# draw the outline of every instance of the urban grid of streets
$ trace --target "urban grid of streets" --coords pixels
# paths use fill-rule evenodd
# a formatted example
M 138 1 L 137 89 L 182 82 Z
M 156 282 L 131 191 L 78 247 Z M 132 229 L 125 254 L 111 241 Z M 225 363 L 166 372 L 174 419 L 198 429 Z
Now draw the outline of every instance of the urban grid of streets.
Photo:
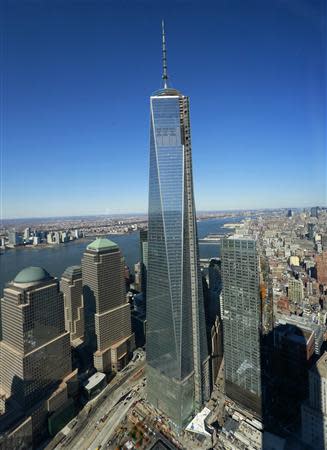
M 63 439 L 54 447 L 52 442 L 45 448 L 49 450 L 54 448 L 59 449 L 78 449 L 82 450 L 100 448 L 105 448 L 110 439 L 113 435 L 117 427 L 133 403 L 143 394 L 144 385 L 144 380 L 142 380 L 145 363 L 144 358 L 144 354 L 139 353 L 140 357 L 135 363 L 131 362 L 123 371 L 119 373 L 109 385 L 94 399 L 87 403 L 83 410 L 62 431 Z M 125 399 L 130 393 L 130 399 Z M 140 388 L 139 392 L 135 389 Z M 136 374 L 138 376 L 133 379 Z M 121 397 L 125 397 L 124 401 Z
M 239 235 L 247 235 L 255 237 L 260 244 L 260 253 L 267 260 L 272 288 L 272 321 L 265 321 L 268 330 L 286 323 L 302 328 L 314 338 L 318 330 L 322 340 L 326 340 L 327 332 L 327 269 L 327 209 L 312 208 L 311 211 L 306 209 L 270 211 L 244 220 L 240 223 L 233 225 Z M 126 418 L 138 405 L 149 406 L 144 399 L 145 376 L 144 371 L 145 355 L 138 350 L 139 358 L 130 362 L 126 368 L 116 376 L 97 398 L 90 401 L 84 408 L 44 449 L 48 450 L 61 449 L 76 450 L 103 448 L 117 448 L 119 431 L 122 423 L 126 423 Z M 210 446 L 201 445 L 196 437 L 187 431 L 177 436 L 172 433 L 167 438 L 177 439 L 178 448 L 194 449 L 205 448 L 244 449 L 239 438 L 248 440 L 253 448 L 260 448 L 261 432 L 247 422 L 249 418 L 244 411 L 234 408 L 233 402 L 228 402 L 223 393 L 223 363 L 220 368 L 221 375 L 215 389 L 207 406 L 210 410 L 214 419 L 223 427 L 235 415 L 234 426 L 238 427 L 237 432 L 231 428 L 224 434 L 219 431 L 213 438 Z M 274 439 L 287 440 L 288 448 L 299 450 L 305 448 L 301 442 L 301 431 L 300 413 L 292 417 L 284 416 L 290 422 L 284 426 L 280 426 Z M 161 414 L 151 409 L 146 422 L 155 433 L 155 437 L 161 437 L 155 417 Z M 129 439 L 128 432 L 120 442 L 124 444 Z M 304 397 L 298 400 L 297 408 L 305 401 Z M 286 411 L 289 403 L 284 403 L 282 412 Z M 252 436 L 259 435 L 255 442 Z M 245 437 L 246 427 L 250 429 Z M 299 369 L 304 370 L 300 364 Z
M 118 431 L 131 409 L 136 403 L 145 399 L 146 376 L 144 371 L 145 365 L 145 353 L 138 349 L 134 353 L 137 359 L 129 363 L 123 371 L 119 373 L 97 397 L 87 403 L 81 412 L 46 446 L 44 450 L 70 450 L 74 449 L 85 450 L 115 449 L 119 447 Z M 171 429 L 171 434 L 165 437 L 155 423 L 155 416 L 154 411 L 148 416 L 146 421 L 153 437 L 152 442 L 159 438 L 170 448 L 177 448 L 171 443 L 175 438 L 177 445 L 181 443 L 181 448 L 186 448 L 190 450 L 199 450 L 203 444 L 197 440 L 193 434 L 183 431 L 177 435 Z M 222 365 L 217 381 L 216 402 L 211 399 L 210 404 L 218 417 L 222 417 L 225 396 L 222 391 L 223 371 Z M 210 440 L 208 444 L 214 443 Z

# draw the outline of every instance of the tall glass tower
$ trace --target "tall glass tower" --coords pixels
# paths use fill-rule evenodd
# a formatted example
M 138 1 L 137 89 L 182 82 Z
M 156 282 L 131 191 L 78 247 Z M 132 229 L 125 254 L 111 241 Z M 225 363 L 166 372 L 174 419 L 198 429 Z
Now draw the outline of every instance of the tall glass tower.
M 256 241 L 249 237 L 236 235 L 222 240 L 222 270 L 223 292 L 223 331 L 224 353 L 225 387 L 226 393 L 231 399 L 254 412 L 261 418 L 262 410 L 261 356 L 260 335 L 262 327 L 262 309 L 260 293 L 260 280 L 258 251 Z
M 198 255 L 197 231 L 193 190 L 189 104 L 189 99 L 178 91 L 168 87 L 164 25 L 163 27 L 163 89 L 154 93 L 150 100 L 151 121 L 150 130 L 150 166 L 147 295 L 147 349 L 148 400 L 157 408 L 169 416 L 179 428 L 184 426 L 210 395 L 209 378 L 209 369 L 202 287 Z

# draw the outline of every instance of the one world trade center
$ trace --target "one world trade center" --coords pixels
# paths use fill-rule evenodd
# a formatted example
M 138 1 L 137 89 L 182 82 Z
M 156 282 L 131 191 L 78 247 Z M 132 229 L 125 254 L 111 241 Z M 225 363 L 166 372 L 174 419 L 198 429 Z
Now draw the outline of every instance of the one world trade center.
M 193 189 L 189 104 L 189 98 L 168 86 L 165 36 L 163 24 L 163 88 L 154 93 L 150 99 L 150 159 L 149 206 L 147 305 L 147 334 L 146 343 L 147 365 L 147 397 L 149 402 L 168 416 L 179 427 L 183 427 L 201 407 L 210 395 L 209 370 L 209 360 L 207 347 L 202 284 L 199 262 L 196 219 Z

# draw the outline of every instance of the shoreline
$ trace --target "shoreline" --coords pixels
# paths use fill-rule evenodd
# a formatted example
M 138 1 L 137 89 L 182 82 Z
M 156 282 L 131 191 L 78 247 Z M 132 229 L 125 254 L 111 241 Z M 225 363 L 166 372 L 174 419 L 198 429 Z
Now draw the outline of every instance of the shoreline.
M 31 244 L 23 245 L 19 245 L 15 247 L 9 247 L 1 248 L 0 255 L 4 255 L 7 251 L 18 250 L 20 251 L 25 250 L 57 249 L 61 247 L 65 247 L 68 245 L 73 245 L 79 242 L 89 242 L 99 236 L 108 236 L 113 238 L 116 236 L 120 237 L 133 234 L 139 232 L 139 229 L 134 231 L 119 233 L 97 233 L 88 235 L 81 238 L 70 241 L 63 243 L 55 244 L 43 243 L 36 245 L 29 245 Z M 219 220 L 231 220 L 236 219 L 245 220 L 237 216 L 233 217 L 227 216 L 225 217 L 212 217 L 198 218 L 197 223 L 208 221 Z M 236 228 L 233 223 L 228 223 L 221 226 L 224 228 Z
M 1 248 L 0 255 L 4 254 L 8 251 L 17 250 L 27 250 L 56 249 L 76 244 L 80 242 L 89 242 L 95 239 L 99 236 L 103 237 L 104 236 L 111 236 L 109 237 L 120 236 L 118 237 L 130 235 L 137 232 L 137 229 L 136 231 L 125 233 L 105 233 L 90 235 L 77 239 L 63 243 L 59 243 L 53 244 L 43 243 L 36 245 L 29 245 L 31 244 L 24 245 L 20 245 L 13 247 L 9 247 Z
M 83 241 L 91 240 L 91 236 L 90 238 L 86 237 L 85 238 L 83 237 L 84 238 L 75 239 L 71 241 L 66 242 L 66 243 L 53 244 L 43 243 L 36 245 L 28 245 L 30 244 L 24 245 L 20 245 L 13 247 L 6 247 L 4 248 L 4 252 L 8 251 L 17 250 L 45 249 L 58 248 L 64 246 L 72 244 Z

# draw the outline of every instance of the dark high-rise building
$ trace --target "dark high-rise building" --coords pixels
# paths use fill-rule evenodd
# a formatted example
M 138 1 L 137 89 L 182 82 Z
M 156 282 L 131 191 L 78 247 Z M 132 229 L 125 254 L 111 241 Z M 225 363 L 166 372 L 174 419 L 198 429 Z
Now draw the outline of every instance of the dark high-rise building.
M 167 85 L 167 77 L 165 37 L 163 32 L 163 88 L 152 95 L 150 101 L 150 162 L 147 297 L 147 371 L 148 377 L 147 392 L 148 400 L 156 407 L 169 416 L 178 427 L 182 426 L 201 408 L 203 403 L 210 395 L 208 354 L 206 336 L 202 284 L 199 264 L 196 221 L 193 191 L 189 105 L 189 98 Z
M 315 331 L 303 325 L 299 326 L 293 324 L 295 320 L 291 324 L 281 320 L 276 325 L 273 331 L 273 346 L 271 355 L 272 359 L 271 364 L 274 382 L 272 388 L 271 396 L 274 400 L 273 405 L 273 414 L 277 417 L 279 422 L 285 425 L 300 417 L 301 402 L 306 399 L 308 392 L 308 370 L 314 359 L 315 347 L 317 346 L 320 352 L 319 340 L 315 336 Z
M 224 354 L 225 384 L 226 393 L 231 399 L 261 416 L 261 355 L 260 334 L 262 318 L 261 311 L 259 264 L 256 241 L 247 237 L 233 236 L 222 240 L 222 271 L 223 293 L 223 332 Z
M 8 245 L 12 247 L 14 247 L 19 245 L 22 243 L 22 239 L 21 238 L 15 230 L 16 229 L 12 229 L 14 230 L 8 231 Z
M 71 266 L 66 269 L 61 278 L 60 285 L 61 290 L 64 296 L 65 323 L 66 331 L 69 331 L 72 345 L 76 347 L 82 343 L 84 339 L 84 303 L 82 291 L 82 272 L 80 266 Z
M 141 273 L 141 289 L 143 293 L 144 297 L 145 302 L 146 300 L 146 291 L 147 277 L 148 255 L 148 231 L 146 230 L 140 230 L 140 241 Z
M 307 228 L 308 226 L 308 237 L 311 241 L 312 240 L 314 239 L 315 229 L 316 228 L 314 223 L 308 223 Z
M 318 218 L 319 214 L 319 209 L 320 209 L 317 205 L 316 207 L 312 207 L 311 210 L 311 217 L 313 217 Z
M 41 267 L 27 267 L 17 274 L 14 280 L 8 284 L 4 290 L 4 296 L 1 300 L 1 320 L 3 338 L 0 344 L 0 363 L 1 397 L 0 432 L 4 431 L 3 426 L 9 430 L 6 438 L 8 445 L 0 448 L 20 448 L 20 439 L 25 442 L 26 448 L 42 436 L 47 433 L 47 428 L 56 416 L 58 410 L 62 411 L 67 406 L 71 407 L 68 396 L 70 390 L 69 385 L 77 383 L 77 372 L 72 372 L 70 341 L 69 333 L 65 331 L 63 296 L 59 289 L 59 282 Z
M 134 335 L 131 330 L 130 304 L 126 301 L 125 281 L 124 274 L 125 270 L 124 259 L 117 244 L 107 239 L 99 238 L 88 245 L 82 259 L 83 292 L 85 304 L 85 322 L 86 342 L 93 354 L 94 365 L 100 372 L 120 371 L 127 363 L 134 348 Z
M 212 259 L 210 262 L 208 271 L 209 275 L 209 284 L 210 308 L 211 326 L 215 322 L 216 316 L 220 316 L 220 295 L 222 290 L 221 267 L 221 260 Z
M 326 351 L 309 371 L 309 397 L 302 405 L 302 439 L 308 446 L 311 449 L 323 450 L 327 448 L 327 434 L 325 430 L 327 429 L 327 354 Z

